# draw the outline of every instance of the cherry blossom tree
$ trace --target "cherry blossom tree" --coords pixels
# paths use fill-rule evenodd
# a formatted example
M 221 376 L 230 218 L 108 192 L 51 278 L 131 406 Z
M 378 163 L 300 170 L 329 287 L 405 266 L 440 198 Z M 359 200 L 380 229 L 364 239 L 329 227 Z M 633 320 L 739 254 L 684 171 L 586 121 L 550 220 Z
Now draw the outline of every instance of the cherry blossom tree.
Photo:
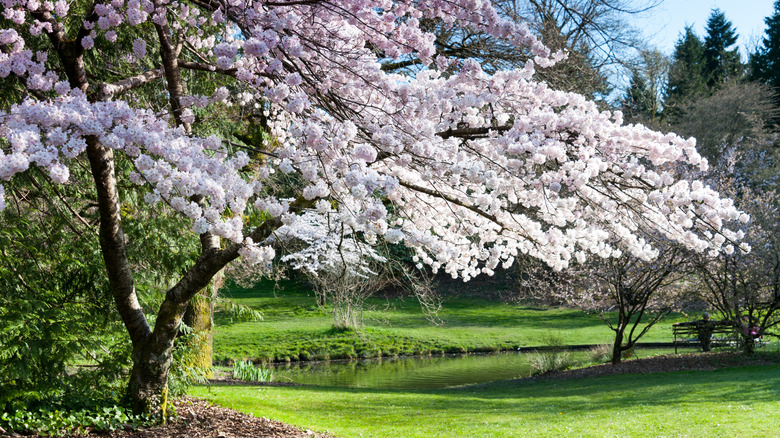
M 538 258 L 554 269 L 564 269 L 572 259 L 618 256 L 624 252 L 648 261 L 658 253 L 639 231 L 646 227 L 697 251 L 731 252 L 738 235 L 723 224 L 748 217 L 699 181 L 676 180 L 665 167 L 679 163 L 708 168 L 692 141 L 623 123 L 620 112 L 602 112 L 582 96 L 556 91 L 533 79 L 535 69 L 551 66 L 566 55 L 548 51 L 525 26 L 505 21 L 486 0 L 368 1 L 125 0 L 97 1 L 3 0 L 0 34 L 0 76 L 23 90 L 17 102 L 0 112 L 0 181 L 12 179 L 34 167 L 46 173 L 54 184 L 67 184 L 72 168 L 91 172 L 100 220 L 100 245 L 110 290 L 133 345 L 129 392 L 136 410 L 155 409 L 164 399 L 172 346 L 188 302 L 227 264 L 239 257 L 263 270 L 276 259 L 275 232 L 303 215 L 339 213 L 344 239 L 405 244 L 416 252 L 416 262 L 466 280 L 509 264 L 520 254 Z M 151 325 L 139 303 L 123 230 L 120 190 L 140 192 L 147 205 L 161 204 L 181 214 L 181 222 L 200 242 L 200 255 L 168 291 Z M 485 73 L 476 59 L 451 59 L 436 53 L 433 35 L 420 28 L 426 18 L 467 27 L 501 39 L 530 55 L 522 69 Z M 208 128 L 210 118 L 241 105 L 261 110 L 266 140 L 260 145 Z M 411 77 L 382 70 L 382 63 L 414 58 L 424 66 Z M 197 78 L 230 83 L 206 95 L 192 94 L 187 85 Z M 294 175 L 301 189 L 293 195 L 268 183 L 276 175 Z M 168 105 L 153 109 L 140 94 L 151 87 Z M 105 56 L 117 53 L 128 75 L 106 65 Z M 110 69 L 112 80 L 96 80 L 95 72 Z M 4 208 L 4 188 L 0 184 L 0 209 Z
M 691 271 L 688 265 L 688 254 L 680 248 L 666 242 L 655 242 L 659 253 L 652 261 L 646 261 L 626 254 L 600 261 L 595 260 L 582 270 L 580 274 L 582 284 L 567 297 L 569 302 L 573 302 L 583 309 L 595 312 L 615 334 L 612 345 L 611 364 L 620 363 L 624 353 L 632 350 L 640 338 L 667 315 L 684 294 L 678 284 Z

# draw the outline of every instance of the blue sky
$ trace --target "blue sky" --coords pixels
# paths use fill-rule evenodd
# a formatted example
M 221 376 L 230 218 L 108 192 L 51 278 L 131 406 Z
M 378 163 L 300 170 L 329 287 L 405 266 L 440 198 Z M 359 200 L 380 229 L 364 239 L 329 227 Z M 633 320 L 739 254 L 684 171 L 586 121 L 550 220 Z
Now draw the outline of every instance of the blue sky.
M 739 35 L 740 52 L 745 58 L 747 49 L 752 49 L 762 36 L 765 28 L 764 18 L 772 14 L 774 1 L 770 0 L 665 0 L 661 5 L 635 19 L 635 25 L 642 30 L 649 44 L 658 48 L 666 54 L 671 54 L 676 40 L 686 25 L 693 25 L 695 31 L 702 39 L 705 34 L 706 22 L 713 8 L 720 8 L 732 23 Z

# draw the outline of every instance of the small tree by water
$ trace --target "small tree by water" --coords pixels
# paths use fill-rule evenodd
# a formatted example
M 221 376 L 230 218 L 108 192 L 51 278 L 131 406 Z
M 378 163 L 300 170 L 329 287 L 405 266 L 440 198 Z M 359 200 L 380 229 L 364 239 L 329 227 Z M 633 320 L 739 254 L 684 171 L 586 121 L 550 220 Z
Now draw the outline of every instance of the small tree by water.
M 671 312 L 673 303 L 679 298 L 681 289 L 677 287 L 680 280 L 685 276 L 687 259 L 686 254 L 680 247 L 659 238 L 652 243 L 659 250 L 654 260 L 646 261 L 628 254 L 623 254 L 583 266 L 579 274 L 581 283 L 568 290 L 568 301 L 585 310 L 594 312 L 615 334 L 612 344 L 611 363 L 616 364 L 632 350 L 640 338 L 647 333 L 649 329 Z

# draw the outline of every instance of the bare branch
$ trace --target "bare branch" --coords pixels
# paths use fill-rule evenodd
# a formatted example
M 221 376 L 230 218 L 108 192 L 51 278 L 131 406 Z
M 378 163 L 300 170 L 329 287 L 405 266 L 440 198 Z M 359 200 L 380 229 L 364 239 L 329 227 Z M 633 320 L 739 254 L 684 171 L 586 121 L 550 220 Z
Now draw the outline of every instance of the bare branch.
M 503 132 L 511 129 L 513 125 L 504 125 L 504 126 L 469 128 L 450 129 L 435 134 L 444 139 L 453 137 L 462 138 L 470 138 L 483 137 L 492 132 Z
M 120 94 L 132 89 L 137 88 L 162 77 L 163 76 L 163 72 L 162 68 L 157 68 L 132 77 L 127 78 L 114 83 L 109 84 L 105 83 L 98 85 L 97 99 L 101 101 L 109 100 Z

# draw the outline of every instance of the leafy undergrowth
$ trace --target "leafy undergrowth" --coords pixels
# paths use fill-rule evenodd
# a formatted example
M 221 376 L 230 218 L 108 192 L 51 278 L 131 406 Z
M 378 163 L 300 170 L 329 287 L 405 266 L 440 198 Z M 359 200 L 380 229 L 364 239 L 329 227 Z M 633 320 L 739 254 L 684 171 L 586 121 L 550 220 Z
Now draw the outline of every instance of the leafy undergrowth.
M 286 437 L 290 438 L 319 437 L 326 438 L 325 434 L 320 434 L 266 418 L 244 414 L 231 409 L 215 406 L 202 400 L 186 398 L 174 401 L 174 407 L 178 415 L 165 424 L 149 425 L 141 427 L 130 423 L 116 424 L 114 428 L 97 430 L 89 426 L 70 430 L 60 429 L 53 434 L 39 429 L 37 433 L 32 430 L 26 432 L 32 436 L 70 436 L 98 432 L 100 437 L 113 438 L 164 438 L 177 437 L 200 438 L 229 437 Z M 0 428 L 0 437 L 6 433 Z
M 5 412 L 0 415 L 0 435 L 6 432 L 33 434 L 41 436 L 77 436 L 86 435 L 96 432 L 108 432 L 125 429 L 134 429 L 158 423 L 154 418 L 144 415 L 135 415 L 128 409 L 118 406 L 105 406 L 100 408 L 72 410 L 48 409 L 44 408 L 32 411 L 22 410 L 17 410 L 13 413 Z
M 214 341 L 215 361 L 222 364 L 248 358 L 256 362 L 371 358 L 369 357 L 503 351 L 521 347 L 546 345 L 544 340 L 553 332 L 565 345 L 582 344 L 602 344 L 612 339 L 612 333 L 600 319 L 593 315 L 572 309 L 538 308 L 474 298 L 445 300 L 434 321 L 427 317 L 414 299 L 368 300 L 364 314 L 364 326 L 359 330 L 335 329 L 328 307 L 318 307 L 313 293 L 293 283 L 285 282 L 283 290 L 274 290 L 271 283 L 262 283 L 255 289 L 234 288 L 227 292 L 235 301 L 263 312 L 264 320 L 252 322 L 238 321 L 217 315 Z M 671 342 L 670 323 L 682 319 L 677 316 L 651 330 L 642 340 L 646 342 Z
M 400 390 L 304 386 L 276 387 L 211 386 L 195 388 L 195 394 L 220 405 L 258 416 L 264 415 L 289 423 L 344 437 L 555 437 L 565 435 L 583 437 L 623 436 L 642 437 L 669 436 L 704 436 L 725 437 L 748 436 L 775 436 L 780 427 L 780 418 L 776 414 L 780 408 L 780 358 L 776 355 L 758 355 L 749 359 L 726 352 L 722 354 L 668 356 L 627 362 L 626 367 L 634 367 L 629 374 L 586 376 L 582 370 L 569 371 L 557 376 L 570 378 L 534 378 L 439 390 Z

